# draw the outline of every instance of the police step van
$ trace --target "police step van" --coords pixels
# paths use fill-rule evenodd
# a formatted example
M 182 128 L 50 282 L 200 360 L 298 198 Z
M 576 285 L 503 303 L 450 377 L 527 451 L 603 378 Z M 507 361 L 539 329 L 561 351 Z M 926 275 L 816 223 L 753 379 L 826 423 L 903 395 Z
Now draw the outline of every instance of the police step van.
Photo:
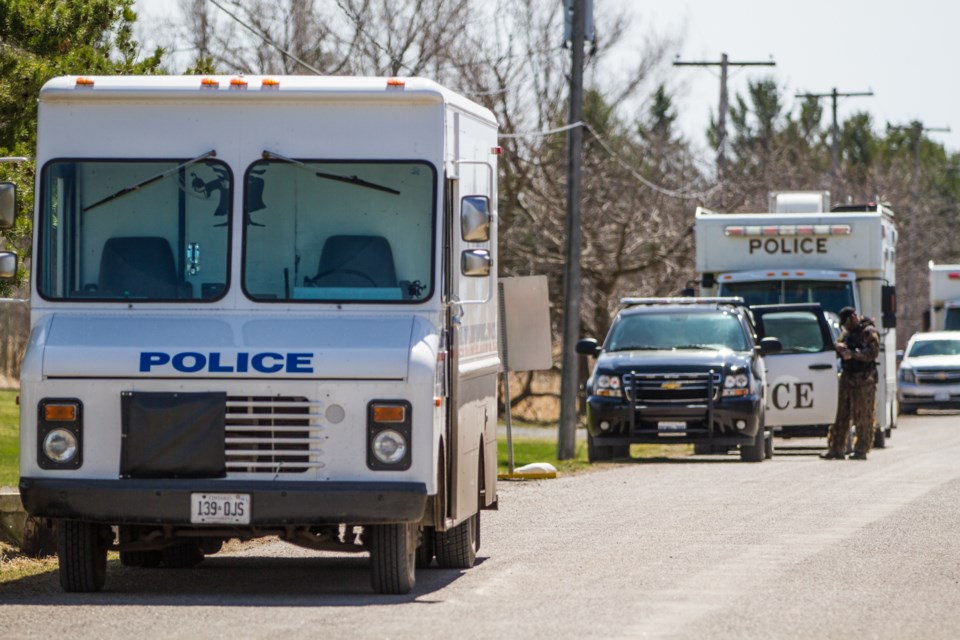
M 480 542 L 480 510 L 496 508 L 496 378 L 499 366 L 496 259 L 497 125 L 490 111 L 432 82 L 416 78 L 159 77 L 61 77 L 46 83 L 40 94 L 30 342 L 23 364 L 21 387 L 21 496 L 28 513 L 57 522 L 61 584 L 66 591 L 97 591 L 104 585 L 107 549 L 118 550 L 123 565 L 185 567 L 194 566 L 228 539 L 275 535 L 304 547 L 370 552 L 373 590 L 401 594 L 414 587 L 415 566 L 471 567 Z
M 936 264 L 932 261 L 928 262 L 929 273 L 929 309 L 925 315 L 924 328 L 929 331 L 960 330 L 960 265 L 954 264 Z
M 882 448 L 896 425 L 896 361 L 895 268 L 897 233 L 893 211 L 882 203 L 830 206 L 828 192 L 772 192 L 769 213 L 719 213 L 700 207 L 695 215 L 696 269 L 699 275 L 702 295 L 740 296 L 750 305 L 781 304 L 819 305 L 832 321 L 826 331 L 814 308 L 780 309 L 775 316 L 758 317 L 758 326 L 784 343 L 784 352 L 766 357 L 770 392 L 767 397 L 766 422 L 781 436 L 823 436 L 835 418 L 838 391 L 838 362 L 832 346 L 840 327 L 836 315 L 845 305 L 855 307 L 859 313 L 873 320 L 881 335 L 881 351 L 878 368 L 877 423 L 874 446 Z M 809 362 L 791 354 L 809 351 Z

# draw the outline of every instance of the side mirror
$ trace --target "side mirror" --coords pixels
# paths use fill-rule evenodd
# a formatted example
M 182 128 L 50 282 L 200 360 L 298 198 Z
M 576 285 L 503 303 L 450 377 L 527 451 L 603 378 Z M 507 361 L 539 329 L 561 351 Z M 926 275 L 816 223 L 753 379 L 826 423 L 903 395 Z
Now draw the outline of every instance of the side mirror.
M 896 350 L 895 354 L 896 362 L 897 366 L 899 366 L 904 356 L 904 350 L 900 349 L 901 350 Z
M 596 339 L 590 338 L 585 338 L 578 341 L 575 346 L 575 350 L 577 354 L 596 357 L 601 354 L 602 348 L 598 343 Z
M 883 328 L 891 329 L 896 327 L 896 287 L 893 285 L 885 285 L 881 287 L 881 307 Z
M 0 229 L 5 229 L 13 227 L 15 223 L 16 211 L 16 185 L 11 182 L 2 182 L 0 185 Z
M 18 266 L 18 256 L 15 252 L 4 251 L 0 253 L 0 280 L 11 280 L 16 277 Z
M 761 339 L 757 349 L 762 356 L 779 353 L 783 348 L 780 340 L 773 337 L 766 337 Z
M 490 238 L 490 227 L 491 221 L 489 197 L 484 196 L 464 196 L 461 201 L 461 235 L 463 240 L 469 242 L 487 242 Z
M 707 289 L 712 288 L 716 285 L 715 274 L 711 273 L 703 273 L 701 277 L 700 284 L 702 288 Z
M 490 252 L 484 249 L 474 249 L 461 252 L 461 271 L 464 276 L 473 277 L 483 277 L 487 276 L 491 273 L 492 263 Z

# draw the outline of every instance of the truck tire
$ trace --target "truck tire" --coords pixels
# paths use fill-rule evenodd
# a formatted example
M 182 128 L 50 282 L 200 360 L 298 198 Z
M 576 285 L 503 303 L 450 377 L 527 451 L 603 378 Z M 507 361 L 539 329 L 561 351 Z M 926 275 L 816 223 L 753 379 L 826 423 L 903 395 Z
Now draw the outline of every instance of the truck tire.
M 388 594 L 399 595 L 409 593 L 415 585 L 415 572 L 417 549 L 417 525 L 410 523 L 376 525 L 368 527 L 371 564 L 371 583 L 374 591 L 379 594 Z
M 165 548 L 161 552 L 163 565 L 168 568 L 177 569 L 183 569 L 192 568 L 199 564 L 205 557 L 198 541 L 192 539 L 191 541 L 179 542 Z
M 67 592 L 99 592 L 105 584 L 108 540 L 106 528 L 99 524 L 69 520 L 61 520 L 57 522 L 58 535 L 59 576 L 62 589 Z
M 774 434 L 770 431 L 765 438 L 764 458 L 768 460 L 773 458 L 775 452 L 774 439 Z
M 873 448 L 882 449 L 886 447 L 886 432 L 881 428 L 877 428 L 874 433 L 874 437 Z
M 608 446 L 599 445 L 592 435 L 588 433 L 587 436 L 587 444 L 588 462 L 598 462 L 611 461 L 613 458 L 613 448 Z
M 435 545 L 435 553 L 438 565 L 445 569 L 467 569 L 474 565 L 478 548 L 480 528 L 480 511 L 446 532 L 436 531 L 434 539 Z
M 766 439 L 765 434 L 765 430 L 761 424 L 755 437 L 753 443 L 740 445 L 740 460 L 746 462 L 761 462 L 764 460 L 766 447 L 765 444 Z

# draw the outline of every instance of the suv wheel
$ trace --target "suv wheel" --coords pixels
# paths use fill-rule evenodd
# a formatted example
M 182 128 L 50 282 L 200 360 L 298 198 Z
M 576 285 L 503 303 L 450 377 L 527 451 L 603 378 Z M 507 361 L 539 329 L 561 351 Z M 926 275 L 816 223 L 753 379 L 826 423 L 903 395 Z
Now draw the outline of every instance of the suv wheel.
M 588 462 L 599 462 L 612 460 L 614 454 L 613 447 L 607 446 L 599 445 L 592 435 L 588 433 L 587 438 L 587 444 Z
M 766 444 L 765 430 L 762 423 L 758 429 L 753 444 L 740 444 L 740 460 L 746 462 L 763 462 L 765 455 Z

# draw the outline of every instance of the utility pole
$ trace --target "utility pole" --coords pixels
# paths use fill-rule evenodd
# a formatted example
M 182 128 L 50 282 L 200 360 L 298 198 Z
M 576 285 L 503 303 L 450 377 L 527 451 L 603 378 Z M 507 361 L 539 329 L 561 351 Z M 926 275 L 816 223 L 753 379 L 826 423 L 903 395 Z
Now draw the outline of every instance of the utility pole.
M 580 264 L 581 252 L 581 165 L 583 129 L 579 124 L 583 117 L 583 81 L 585 33 L 587 0 L 566 0 L 565 6 L 572 8 L 571 35 L 572 64 L 570 82 L 569 124 L 574 125 L 568 131 L 567 229 L 565 255 L 562 363 L 562 373 L 560 397 L 561 409 L 558 433 L 558 447 L 557 456 L 559 460 L 573 459 L 575 455 L 579 377 L 578 372 L 579 356 L 575 350 L 580 330 L 581 272 Z
M 717 173 L 718 179 L 722 179 L 726 162 L 726 141 L 727 137 L 726 124 L 726 117 L 728 109 L 728 91 L 727 87 L 728 73 L 728 67 L 733 66 L 737 67 L 758 66 L 776 66 L 774 60 L 766 61 L 743 61 L 733 62 L 729 60 L 726 53 L 722 53 L 720 61 L 681 61 L 677 60 L 673 61 L 673 66 L 719 66 L 721 70 L 721 76 L 720 99 L 718 117 Z
M 833 179 L 836 180 L 838 176 L 839 154 L 839 135 L 837 109 L 838 98 L 843 97 L 870 96 L 874 95 L 872 91 L 862 92 L 847 92 L 841 93 L 834 87 L 830 93 L 822 93 L 818 94 L 810 93 L 804 93 L 796 94 L 796 98 L 812 98 L 816 99 L 825 98 L 832 98 L 832 171 Z

